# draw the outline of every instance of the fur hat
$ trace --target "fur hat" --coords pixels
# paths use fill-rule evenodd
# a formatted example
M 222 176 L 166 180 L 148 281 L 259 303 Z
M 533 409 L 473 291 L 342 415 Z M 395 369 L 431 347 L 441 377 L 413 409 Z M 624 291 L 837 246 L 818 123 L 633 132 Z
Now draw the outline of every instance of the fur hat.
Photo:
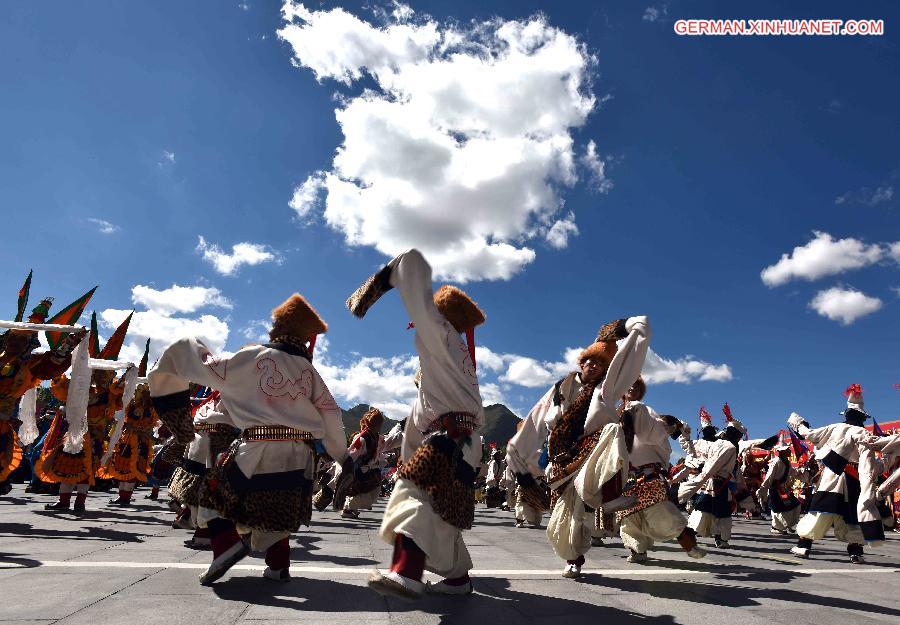
M 593 343 L 583 350 L 578 357 L 579 366 L 589 359 L 598 359 L 604 362 L 608 366 L 611 362 L 617 351 L 617 344 L 613 341 L 603 341 Z
M 291 336 L 306 342 L 319 334 L 327 332 L 327 325 L 303 297 L 295 293 L 272 311 L 272 328 L 269 333 L 272 340 L 285 336 Z
M 478 306 L 465 292 L 458 288 L 450 285 L 444 285 L 435 291 L 433 298 L 435 306 L 445 319 L 460 333 L 473 329 L 485 322 L 485 316 L 483 312 Z
M 365 429 L 380 430 L 384 422 L 385 418 L 384 414 L 376 408 L 370 408 L 363 416 L 360 421 L 360 429 Z

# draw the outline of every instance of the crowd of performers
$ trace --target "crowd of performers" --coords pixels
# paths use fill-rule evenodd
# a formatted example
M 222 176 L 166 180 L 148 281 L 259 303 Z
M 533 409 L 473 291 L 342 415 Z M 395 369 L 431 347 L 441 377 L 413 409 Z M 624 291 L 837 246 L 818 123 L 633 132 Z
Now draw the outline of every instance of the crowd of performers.
M 729 549 L 734 515 L 771 515 L 772 533 L 798 535 L 792 554 L 803 559 L 829 531 L 846 544 L 851 563 L 864 563 L 864 545 L 878 545 L 893 519 L 886 505 L 900 485 L 900 434 L 878 436 L 867 430 L 861 387 L 850 386 L 841 422 L 814 428 L 795 412 L 787 420 L 787 429 L 768 438 L 749 439 L 747 428 L 724 406 L 725 426 L 719 430 L 703 408 L 697 437 L 686 422 L 644 403 L 647 386 L 640 376 L 652 336 L 647 316 L 635 316 L 606 323 L 579 356 L 577 369 L 553 385 L 520 423 L 503 450 L 485 447 L 480 434 L 486 422 L 476 372 L 474 331 L 486 318 L 466 292 L 448 285 L 433 290 L 431 268 L 418 250 L 409 250 L 366 280 L 346 301 L 351 313 L 360 318 L 385 294 L 396 288 L 414 329 L 420 368 L 415 378 L 416 398 L 405 421 L 390 427 L 377 407 L 364 413 L 357 432 L 347 438 L 340 409 L 312 361 L 317 338 L 328 326 L 305 299 L 296 293 L 273 310 L 269 343 L 246 346 L 230 357 L 215 356 L 199 338 L 187 337 L 169 345 L 148 372 L 149 341 L 140 364 L 118 360 L 131 317 L 126 318 L 101 350 L 95 316 L 90 331 L 75 325 L 93 290 L 48 320 L 52 300 L 45 298 L 23 322 L 31 275 L 20 293 L 18 313 L 0 337 L 0 494 L 9 493 L 11 476 L 28 457 L 35 485 L 58 485 L 58 500 L 45 507 L 59 513 L 84 514 L 91 485 L 117 483 L 118 495 L 108 503 L 127 507 L 137 484 L 148 485 L 153 500 L 165 486 L 177 515 L 173 525 L 194 532 L 185 546 L 212 551 L 212 560 L 199 582 L 211 585 L 252 551 L 265 553 L 265 579 L 290 580 L 290 535 L 310 523 L 313 508 L 354 519 L 389 493 L 379 535 L 394 548 L 389 567 L 370 576 L 369 587 L 382 594 L 414 599 L 426 594 L 471 594 L 473 563 L 463 537 L 475 522 L 476 489 L 483 485 L 485 505 L 513 512 L 510 523 L 518 528 L 545 527 L 552 550 L 564 562 L 563 577 L 579 578 L 589 550 L 618 533 L 632 563 L 645 561 L 655 543 L 675 540 L 690 558 L 704 558 L 709 548 Z M 47 381 L 52 397 L 39 420 L 37 390 Z M 38 332 L 46 332 L 49 349 L 38 352 Z M 672 465 L 673 440 L 685 458 Z M 425 570 L 439 575 L 441 582 L 423 581 Z

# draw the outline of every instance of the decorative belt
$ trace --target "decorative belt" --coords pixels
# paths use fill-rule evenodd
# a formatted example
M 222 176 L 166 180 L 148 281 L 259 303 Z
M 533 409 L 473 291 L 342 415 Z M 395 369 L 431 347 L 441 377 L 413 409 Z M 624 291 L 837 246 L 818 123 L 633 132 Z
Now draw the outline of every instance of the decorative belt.
M 232 433 L 237 429 L 227 424 L 215 423 L 214 424 L 208 423 L 199 423 L 194 425 L 195 432 L 199 433 L 208 432 L 213 432 Z
M 281 425 L 266 425 L 264 426 L 256 426 L 243 430 L 241 437 L 244 441 L 297 441 L 312 442 L 316 439 L 313 434 L 309 432 Z
M 445 428 L 448 420 L 456 425 L 457 429 L 464 430 L 473 431 L 476 427 L 475 417 L 472 413 L 460 411 L 452 411 L 443 414 L 429 424 L 425 431 L 426 434 L 438 431 Z

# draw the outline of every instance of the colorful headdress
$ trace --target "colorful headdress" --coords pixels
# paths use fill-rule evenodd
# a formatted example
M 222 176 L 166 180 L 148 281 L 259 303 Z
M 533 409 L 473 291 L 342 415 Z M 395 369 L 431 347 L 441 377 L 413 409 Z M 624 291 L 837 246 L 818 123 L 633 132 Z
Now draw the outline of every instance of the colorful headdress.
M 746 438 L 748 434 L 747 429 L 739 420 L 735 419 L 727 402 L 722 407 L 722 409 L 726 419 L 726 428 L 718 433 L 719 438 L 723 438 L 728 434 L 727 429 L 732 428 L 740 433 L 742 437 Z
M 715 441 L 718 433 L 717 429 L 713 424 L 712 416 L 707 412 L 704 406 L 701 406 L 699 410 L 700 426 L 699 437 L 708 441 Z

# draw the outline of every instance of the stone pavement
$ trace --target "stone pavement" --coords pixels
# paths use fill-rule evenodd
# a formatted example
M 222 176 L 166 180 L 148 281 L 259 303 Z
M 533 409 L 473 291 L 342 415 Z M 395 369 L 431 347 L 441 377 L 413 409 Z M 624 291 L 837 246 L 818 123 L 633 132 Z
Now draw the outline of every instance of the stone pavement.
M 365 588 L 367 574 L 390 559 L 390 549 L 376 536 L 383 501 L 359 520 L 341 519 L 336 512 L 314 513 L 313 526 L 293 536 L 293 581 L 282 585 L 262 579 L 263 560 L 251 556 L 210 589 L 199 585 L 196 577 L 210 562 L 210 552 L 194 551 L 182 546 L 189 533 L 169 527 L 174 516 L 164 504 L 143 500 L 146 490 L 137 490 L 133 509 L 114 509 L 104 505 L 111 495 L 91 492 L 85 518 L 41 510 L 53 497 L 26 495 L 18 484 L 9 497 L 0 498 L 0 625 L 15 623 L 113 624 L 188 623 L 192 625 L 272 622 L 385 624 L 472 623 L 496 625 L 558 622 L 562 625 L 580 617 L 596 623 L 658 625 L 693 623 L 754 625 L 760 623 L 857 625 L 900 622 L 900 537 L 894 535 L 878 550 L 868 549 L 866 566 L 849 565 L 843 545 L 829 539 L 816 546 L 812 560 L 799 561 L 786 554 L 792 541 L 769 534 L 767 523 L 736 520 L 732 551 L 715 551 L 702 561 L 688 560 L 674 543 L 660 545 L 646 565 L 628 564 L 619 540 L 590 552 L 582 581 L 563 580 L 561 562 L 554 557 L 542 530 L 512 528 L 512 514 L 478 507 L 475 528 L 465 535 L 475 563 L 475 596 L 455 599 L 427 597 L 416 603 L 387 600 Z

